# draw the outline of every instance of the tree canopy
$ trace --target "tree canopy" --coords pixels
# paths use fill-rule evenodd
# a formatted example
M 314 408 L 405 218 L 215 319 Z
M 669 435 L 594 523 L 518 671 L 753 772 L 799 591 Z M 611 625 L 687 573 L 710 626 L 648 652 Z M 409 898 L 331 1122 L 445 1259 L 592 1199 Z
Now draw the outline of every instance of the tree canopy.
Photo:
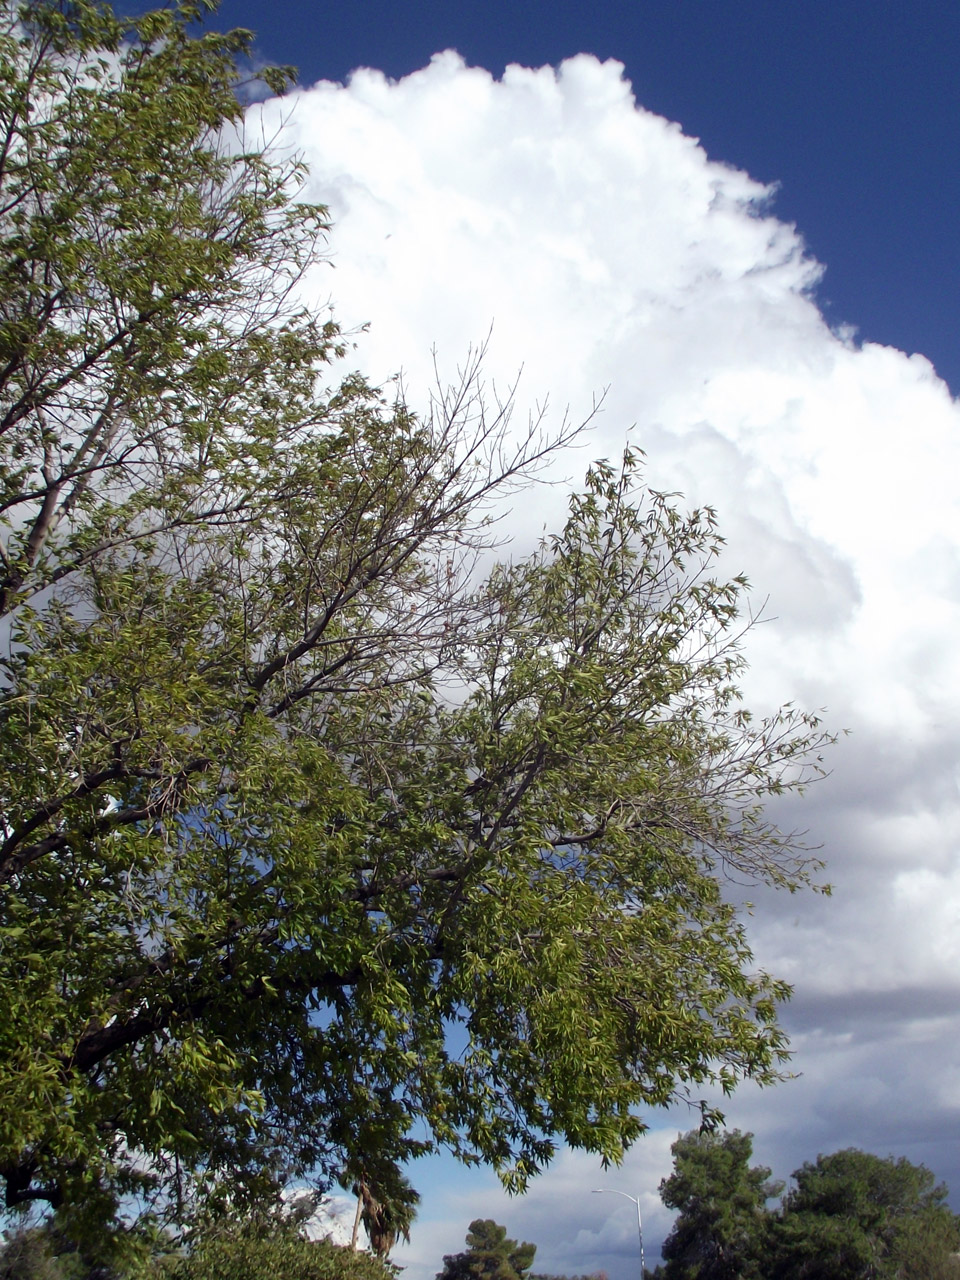
M 735 1130 L 727 1132 L 690 1132 L 673 1143 L 674 1171 L 661 1185 L 661 1198 L 666 1206 L 680 1211 L 662 1250 L 665 1280 L 696 1276 L 700 1280 L 735 1280 L 766 1276 L 762 1263 L 767 1229 L 766 1201 L 782 1191 L 782 1183 L 770 1183 L 770 1168 L 751 1166 L 752 1135 Z
M 867 1280 L 884 1277 L 960 1277 L 960 1222 L 946 1204 L 947 1186 L 937 1183 L 931 1170 L 902 1158 L 882 1158 L 857 1149 L 845 1149 L 806 1163 L 792 1175 L 797 1183 L 784 1200 L 775 1235 L 775 1275 L 778 1280 Z
M 325 1240 L 311 1241 L 302 1235 L 295 1217 L 273 1214 L 236 1219 L 224 1218 L 194 1235 L 187 1248 L 173 1248 L 170 1238 L 138 1239 L 136 1249 L 117 1250 L 111 1259 L 87 1257 L 50 1224 L 16 1229 L 0 1247 L 0 1280 L 395 1280 L 396 1271 L 365 1251 L 356 1252 Z
M 466 1238 L 467 1249 L 455 1255 L 445 1255 L 443 1268 L 437 1275 L 437 1280 L 525 1280 L 535 1256 L 536 1246 L 528 1242 L 519 1243 L 507 1237 L 505 1227 L 489 1219 L 478 1219 L 471 1222 Z
M 149 1275 L 156 1280 L 395 1280 L 396 1271 L 368 1253 L 342 1247 L 325 1240 L 313 1241 L 304 1238 L 293 1225 L 274 1220 L 266 1231 L 262 1223 L 224 1224 L 220 1230 L 207 1232 L 196 1241 L 191 1249 L 169 1261 L 166 1267 L 158 1265 Z
M 491 502 L 529 479 L 569 434 L 516 429 L 505 406 L 485 406 L 475 361 L 420 414 L 332 365 L 345 349 L 332 317 L 302 308 L 296 286 L 323 249 L 327 213 L 298 199 L 298 164 L 248 136 L 235 87 L 248 33 L 191 34 L 206 4 L 178 3 L 124 22 L 99 0 L 34 0 L 4 14 L 0 36 L 0 989 L 0 1166 L 8 1208 L 38 1202 L 101 1221 L 132 1202 L 173 1213 L 211 1187 L 238 1206 L 292 1176 L 320 1181 L 393 1167 L 438 1146 L 492 1165 L 518 1190 L 563 1140 L 616 1160 L 644 1128 L 642 1109 L 714 1081 L 776 1080 L 787 1048 L 776 1013 L 789 988 L 755 969 L 740 920 L 722 892 L 725 873 L 797 888 L 811 875 L 807 853 L 765 817 L 764 799 L 817 773 L 822 734 L 814 718 L 791 711 L 755 722 L 739 700 L 742 579 L 715 577 L 715 515 L 643 489 L 639 457 L 592 466 L 563 526 L 530 557 L 477 573 Z
M 663 1203 L 680 1211 L 663 1248 L 664 1265 L 654 1273 L 666 1280 L 710 1280 L 714 1277 L 752 1277 L 779 1280 L 896 1280 L 921 1276 L 928 1280 L 956 1280 L 960 1275 L 960 1220 L 947 1206 L 947 1188 L 925 1167 L 901 1158 L 884 1158 L 856 1149 L 842 1150 L 806 1163 L 793 1174 L 795 1185 L 777 1206 L 769 1207 L 767 1201 L 781 1192 L 784 1184 L 768 1182 L 770 1169 L 749 1166 L 753 1135 L 732 1133 L 689 1133 L 674 1143 L 675 1171 L 660 1185 Z

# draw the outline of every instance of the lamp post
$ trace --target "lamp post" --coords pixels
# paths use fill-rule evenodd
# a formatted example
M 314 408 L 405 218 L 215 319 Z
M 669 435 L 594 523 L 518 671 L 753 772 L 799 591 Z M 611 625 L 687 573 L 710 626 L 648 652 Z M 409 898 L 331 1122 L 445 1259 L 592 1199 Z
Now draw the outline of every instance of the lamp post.
M 608 1193 L 620 1195 L 629 1200 L 636 1206 L 640 1252 L 640 1261 L 641 1265 L 640 1280 L 643 1280 L 645 1272 L 643 1245 L 642 1223 L 640 1202 L 638 1198 L 631 1196 L 624 1192 L 613 1189 L 605 1188 L 600 1189 L 593 1189 L 592 1193 L 597 1194 Z

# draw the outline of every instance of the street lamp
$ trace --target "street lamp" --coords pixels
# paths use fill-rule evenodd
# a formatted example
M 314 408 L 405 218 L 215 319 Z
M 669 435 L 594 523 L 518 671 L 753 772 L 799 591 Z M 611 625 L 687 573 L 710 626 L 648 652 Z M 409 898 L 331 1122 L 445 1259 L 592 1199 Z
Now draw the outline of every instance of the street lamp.
M 593 1189 L 592 1194 L 598 1194 L 607 1193 L 618 1194 L 626 1198 L 636 1205 L 637 1211 L 638 1232 L 640 1249 L 640 1256 L 641 1270 L 640 1275 L 643 1280 L 645 1272 L 644 1260 L 642 1222 L 641 1215 L 641 1208 L 639 1199 L 629 1195 L 624 1192 L 613 1189 L 605 1188 L 600 1189 Z

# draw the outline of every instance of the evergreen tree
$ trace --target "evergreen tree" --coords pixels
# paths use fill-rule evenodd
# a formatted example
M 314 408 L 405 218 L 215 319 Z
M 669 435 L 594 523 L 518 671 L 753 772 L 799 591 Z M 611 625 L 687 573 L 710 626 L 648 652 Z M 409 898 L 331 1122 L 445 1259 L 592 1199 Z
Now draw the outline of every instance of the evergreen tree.
M 960 1274 L 955 1255 L 960 1248 L 960 1222 L 946 1204 L 947 1187 L 936 1183 L 931 1170 L 903 1159 L 884 1158 L 856 1149 L 845 1149 L 806 1163 L 793 1174 L 797 1186 L 786 1196 L 775 1228 L 770 1275 L 778 1280 L 877 1280 L 881 1278 L 951 1276 Z
M 680 1211 L 663 1248 L 663 1280 L 743 1280 L 764 1277 L 763 1263 L 768 1223 L 766 1201 L 780 1192 L 782 1184 L 769 1182 L 771 1169 L 751 1165 L 752 1135 L 735 1130 L 722 1133 L 692 1131 L 673 1143 L 674 1172 L 660 1184 L 661 1198 L 666 1206 Z
M 526 1242 L 520 1244 L 506 1237 L 506 1228 L 490 1220 L 477 1219 L 471 1223 L 466 1236 L 467 1250 L 457 1254 L 443 1256 L 444 1268 L 437 1276 L 437 1280 L 523 1280 L 532 1265 L 537 1246 Z

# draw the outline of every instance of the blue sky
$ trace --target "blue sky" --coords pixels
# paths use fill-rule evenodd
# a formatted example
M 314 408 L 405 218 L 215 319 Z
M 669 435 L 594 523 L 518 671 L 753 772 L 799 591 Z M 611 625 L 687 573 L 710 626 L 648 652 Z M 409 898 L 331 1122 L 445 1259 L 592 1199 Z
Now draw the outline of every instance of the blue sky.
M 728 543 L 724 568 L 746 572 L 766 622 L 747 637 L 747 701 L 762 711 L 792 699 L 843 731 L 828 779 L 776 816 L 821 846 L 835 894 L 829 899 L 757 892 L 748 930 L 759 963 L 796 986 L 787 1017 L 797 1078 L 771 1091 L 741 1090 L 726 1108 L 730 1124 L 756 1133 L 756 1156 L 782 1178 L 816 1153 L 850 1145 L 925 1162 L 950 1183 L 960 1208 L 960 705 L 960 429 L 958 328 L 960 251 L 954 223 L 960 203 L 960 5 L 706 0 L 588 7 L 581 4 L 321 6 L 293 0 L 224 0 L 220 23 L 253 27 L 263 58 L 300 65 L 300 87 L 283 100 L 250 107 L 248 132 L 301 152 L 308 163 L 307 195 L 331 208 L 330 263 L 303 281 L 308 302 L 333 306 L 356 342 L 348 358 L 379 382 L 402 370 L 413 407 L 427 403 L 435 361 L 444 379 L 491 333 L 485 373 L 501 389 L 518 378 L 518 421 L 549 399 L 553 416 L 587 417 L 597 392 L 609 391 L 580 451 L 556 459 L 555 486 L 526 494 L 500 525 L 520 554 L 563 517 L 564 489 L 596 455 L 617 456 L 627 440 L 646 449 L 651 484 L 715 506 Z M 637 1224 L 629 1202 L 588 1193 L 599 1184 L 641 1196 L 651 1259 L 670 1224 L 656 1196 L 673 1138 L 696 1118 L 682 1111 L 650 1118 L 652 1129 L 619 1171 L 601 1174 L 594 1161 L 566 1151 L 521 1201 L 506 1202 L 492 1176 L 438 1162 L 411 1171 L 425 1198 L 411 1246 L 397 1253 L 411 1280 L 429 1280 L 475 1216 L 492 1216 L 541 1246 L 537 1269 L 578 1275 L 602 1267 L 616 1280 L 634 1280 Z
M 588 5 L 579 0 L 527 0 L 521 3 L 367 2 L 324 4 L 303 0 L 223 0 L 219 23 L 252 28 L 264 58 L 298 66 L 303 84 L 323 78 L 342 80 L 357 66 L 371 66 L 397 78 L 421 67 L 438 50 L 455 47 L 467 61 L 499 74 L 507 63 L 554 64 L 580 51 L 621 60 L 643 106 L 682 124 L 685 132 L 700 138 L 711 157 L 743 168 L 759 180 L 779 183 L 775 208 L 780 219 L 797 223 L 811 251 L 828 269 L 819 294 L 830 322 L 855 325 L 864 338 L 926 354 L 955 390 L 960 390 L 960 240 L 957 228 L 960 180 L 960 6 L 950 0 L 805 0 L 801 5 L 772 0 L 641 0 Z

